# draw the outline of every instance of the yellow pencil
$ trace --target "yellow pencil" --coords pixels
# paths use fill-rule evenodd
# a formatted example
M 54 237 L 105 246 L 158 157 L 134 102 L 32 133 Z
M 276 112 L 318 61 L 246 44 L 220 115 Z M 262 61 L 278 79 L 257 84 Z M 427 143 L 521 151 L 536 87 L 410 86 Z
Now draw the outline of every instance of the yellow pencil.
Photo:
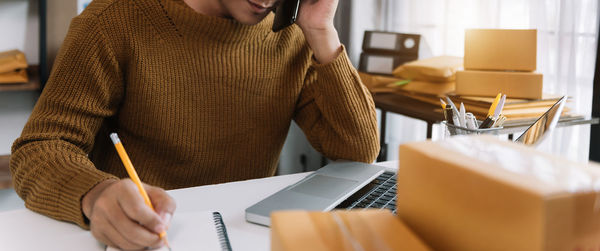
M 498 94 L 492 104 L 490 108 L 487 117 L 488 115 L 488 117 L 493 115 L 495 111 L 497 105 L 500 100 L 500 99 L 502 95 L 503 94 L 499 93 Z
M 133 166 L 131 161 L 126 152 L 117 134 L 111 132 L 110 137 L 114 144 L 119 156 L 121 159 L 126 169 L 128 174 L 131 179 L 136 185 L 140 193 L 144 200 L 145 204 L 154 210 L 154 208 L 148 195 L 143 187 L 142 183 L 137 174 Z M 165 231 L 159 234 L 159 237 L 164 240 L 165 243 L 169 250 L 171 249 L 168 242 L 167 235 Z
M 442 111 L 445 110 L 447 104 L 440 98 L 441 105 L 442 107 Z

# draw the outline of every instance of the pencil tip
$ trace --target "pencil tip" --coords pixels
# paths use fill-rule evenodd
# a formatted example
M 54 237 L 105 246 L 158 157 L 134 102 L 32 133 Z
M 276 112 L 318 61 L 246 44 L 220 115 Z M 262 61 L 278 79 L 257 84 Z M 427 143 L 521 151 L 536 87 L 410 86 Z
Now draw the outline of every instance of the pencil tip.
M 164 241 L 169 251 L 173 251 L 172 250 L 169 243 L 167 238 L 164 238 Z

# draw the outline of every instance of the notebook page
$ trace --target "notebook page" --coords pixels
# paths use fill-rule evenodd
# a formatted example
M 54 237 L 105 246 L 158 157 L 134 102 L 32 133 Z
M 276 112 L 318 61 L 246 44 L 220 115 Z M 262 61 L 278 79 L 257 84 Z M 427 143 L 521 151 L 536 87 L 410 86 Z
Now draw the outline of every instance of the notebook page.
M 206 211 L 199 212 L 185 212 L 181 213 L 175 212 L 172 219 L 171 224 L 167 232 L 168 238 L 172 251 L 194 251 L 199 250 L 218 251 L 222 250 L 219 240 L 212 212 Z M 105 251 L 116 251 L 120 250 L 108 246 Z M 156 249 L 155 251 L 167 251 L 166 246 L 160 249 Z

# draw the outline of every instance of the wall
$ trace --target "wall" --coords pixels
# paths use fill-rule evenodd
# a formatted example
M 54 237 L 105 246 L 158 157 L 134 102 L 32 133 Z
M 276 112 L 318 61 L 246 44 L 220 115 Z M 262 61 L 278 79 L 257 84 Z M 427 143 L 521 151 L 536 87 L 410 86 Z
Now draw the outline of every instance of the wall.
M 29 64 L 39 64 L 39 12 L 37 0 L 0 0 L 0 30 L 9 35 L 0 37 L 0 51 L 15 49 L 24 50 Z M 19 135 L 31 112 L 39 94 L 37 91 L 25 91 L 21 92 L 0 92 L 0 155 L 10 154 L 10 147 L 12 143 Z M 71 19 L 78 14 L 78 8 L 82 8 L 89 1 L 77 0 L 50 0 L 47 5 L 47 51 L 48 65 L 51 66 L 68 30 Z
M 39 64 L 39 35 L 39 27 L 37 1 L 33 0 L 0 0 L 0 30 L 3 34 L 0 38 L 0 51 L 14 49 L 18 49 L 25 52 L 27 59 L 30 64 Z M 37 98 L 38 93 L 34 91 L 23 91 L 21 92 L 0 92 L 0 155 L 5 155 L 10 154 L 10 148 L 13 142 L 19 135 L 26 121 L 29 116 Z
M 38 8 L 36 0 L 0 0 L 0 29 L 2 36 L 0 36 L 0 51 L 3 51 L 13 49 L 18 49 L 23 51 L 26 53 L 27 59 L 31 64 L 39 64 L 39 55 L 38 44 L 39 38 L 38 33 L 39 29 Z
M 37 92 L 27 91 L 21 92 L 0 92 L 0 155 L 10 155 L 10 148 L 13 142 L 20 134 L 30 114 L 38 95 Z
M 78 14 L 78 5 L 76 0 L 50 0 L 47 6 L 47 43 L 46 41 L 48 64 L 50 68 L 54 61 L 68 31 L 69 26 L 72 19 L 74 17 Z

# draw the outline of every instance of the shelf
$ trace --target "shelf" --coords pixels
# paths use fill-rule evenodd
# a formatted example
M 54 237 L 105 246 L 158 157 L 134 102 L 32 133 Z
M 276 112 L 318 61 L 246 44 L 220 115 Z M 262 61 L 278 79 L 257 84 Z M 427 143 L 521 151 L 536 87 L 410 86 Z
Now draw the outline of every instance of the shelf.
M 31 65 L 27 70 L 29 79 L 29 83 L 9 84 L 0 84 L 0 91 L 33 91 L 40 90 L 40 83 L 39 66 L 37 65 Z
M 5 155 L 0 155 L 0 189 L 12 188 L 12 183 L 10 174 L 9 169 L 9 156 Z

